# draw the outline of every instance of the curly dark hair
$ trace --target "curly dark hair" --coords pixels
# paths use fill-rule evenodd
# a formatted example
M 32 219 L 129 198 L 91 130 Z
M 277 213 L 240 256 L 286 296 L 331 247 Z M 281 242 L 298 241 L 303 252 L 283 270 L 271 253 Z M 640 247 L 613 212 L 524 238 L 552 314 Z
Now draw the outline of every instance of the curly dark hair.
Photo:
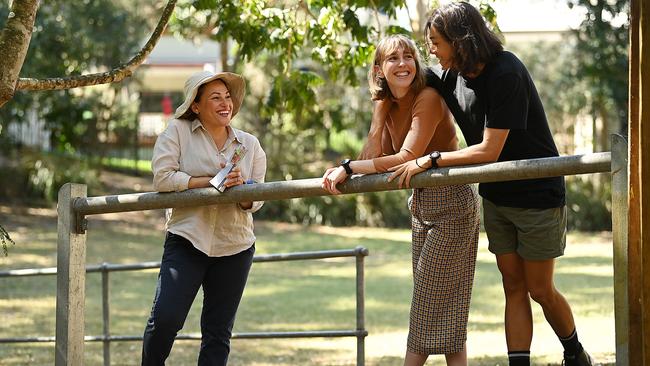
M 453 63 L 452 67 L 462 75 L 466 75 L 478 72 L 480 64 L 486 64 L 499 52 L 503 50 L 502 42 L 494 32 L 488 28 L 485 20 L 477 9 L 469 3 L 463 1 L 444 4 L 433 11 L 426 22 L 425 31 L 425 37 L 429 43 L 431 26 L 454 48 Z

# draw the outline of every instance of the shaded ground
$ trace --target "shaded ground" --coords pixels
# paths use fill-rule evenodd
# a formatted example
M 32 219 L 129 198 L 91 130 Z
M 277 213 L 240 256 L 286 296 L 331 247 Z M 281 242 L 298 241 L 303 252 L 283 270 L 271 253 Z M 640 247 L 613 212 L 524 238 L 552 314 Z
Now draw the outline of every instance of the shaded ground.
M 152 179 L 150 175 L 134 176 L 103 170 L 99 178 L 103 186 L 102 192 L 88 192 L 90 196 L 99 195 L 120 194 L 140 192 L 152 191 Z
M 366 326 L 370 334 L 366 341 L 366 365 L 377 366 L 400 365 L 405 344 L 411 286 L 409 248 L 410 234 L 408 230 L 314 227 L 257 221 L 258 254 L 348 248 L 362 244 L 371 250 L 366 262 Z M 235 332 L 323 329 L 347 329 L 354 324 L 354 267 L 349 261 L 328 260 L 308 265 L 290 264 L 262 264 L 254 266 L 236 325 Z M 611 233 L 570 233 L 566 257 L 559 261 L 556 272 L 559 287 L 573 305 L 581 338 L 598 360 L 607 364 L 614 364 L 611 246 Z M 162 249 L 163 216 L 161 210 L 91 216 L 89 222 L 87 263 L 159 261 Z M 477 273 L 470 314 L 468 346 L 471 365 L 507 365 L 502 325 L 503 303 L 498 272 L 482 236 L 477 266 Z M 356 342 L 352 339 L 290 339 L 286 340 L 233 340 L 231 365 L 276 366 L 305 365 L 354 365 Z M 55 282 L 53 277 L 0 280 L 0 336 L 54 335 Z M 10 250 L 10 256 L 0 258 L 0 270 L 53 266 L 56 262 L 56 211 L 51 209 L 0 205 L 0 223 L 7 228 L 18 244 Z M 151 303 L 155 271 L 111 275 L 111 327 L 113 334 L 140 335 Z M 15 345 L 0 344 L 0 363 L 4 365 L 47 365 L 52 363 L 53 344 Z M 561 348 L 535 305 L 534 365 L 558 365 Z M 88 276 L 87 281 L 86 334 L 101 334 L 101 287 L 98 276 Z M 108 172 L 102 179 L 110 188 L 105 192 L 88 192 L 92 196 L 150 190 L 149 178 L 128 177 Z M 117 365 L 136 365 L 139 361 L 139 342 L 117 342 L 112 345 L 112 362 Z M 190 340 L 176 343 L 169 363 L 173 365 L 194 365 L 198 344 Z M 86 365 L 101 365 L 101 344 L 86 344 Z M 200 314 L 196 306 L 190 314 L 184 332 L 197 333 Z M 433 357 L 427 365 L 443 365 L 442 357 Z

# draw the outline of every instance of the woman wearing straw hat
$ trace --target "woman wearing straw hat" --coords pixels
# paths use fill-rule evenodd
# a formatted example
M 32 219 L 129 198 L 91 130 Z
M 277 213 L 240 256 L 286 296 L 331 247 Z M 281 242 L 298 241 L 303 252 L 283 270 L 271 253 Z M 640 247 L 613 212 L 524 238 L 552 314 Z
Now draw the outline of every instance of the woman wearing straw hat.
M 258 210 L 264 202 L 242 202 L 198 207 L 175 208 L 168 211 L 167 230 L 162 261 L 151 313 L 144 332 L 142 365 L 163 365 L 170 352 L 176 335 L 182 327 L 199 288 L 203 287 L 203 303 L 201 319 L 202 340 L 198 360 L 198 365 L 226 365 L 230 348 L 230 339 L 236 313 L 246 282 L 255 250 L 252 213 Z M 230 126 L 231 121 L 241 107 L 246 85 L 240 75 L 225 72 L 217 73 L 203 71 L 193 75 L 185 82 L 185 100 L 177 109 L 167 128 L 156 140 L 152 161 L 154 189 L 160 192 L 180 191 L 211 186 L 210 181 L 226 164 L 230 156 L 244 148 L 246 153 L 235 168 L 226 177 L 225 188 L 243 184 L 249 180 L 261 182 L 265 179 L 266 157 L 256 137 Z

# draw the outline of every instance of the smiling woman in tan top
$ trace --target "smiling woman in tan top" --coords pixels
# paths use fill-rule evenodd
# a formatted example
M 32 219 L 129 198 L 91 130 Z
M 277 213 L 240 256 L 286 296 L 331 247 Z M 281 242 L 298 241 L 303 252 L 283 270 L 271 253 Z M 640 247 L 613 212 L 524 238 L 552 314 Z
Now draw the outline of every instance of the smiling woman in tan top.
M 151 312 L 144 333 L 142 357 L 142 365 L 163 365 L 170 352 L 176 335 L 182 327 L 199 288 L 203 287 L 203 303 L 201 319 L 202 342 L 198 359 L 198 365 L 226 365 L 230 349 L 230 338 L 236 312 L 244 289 L 255 250 L 252 213 L 262 207 L 262 202 L 241 202 L 197 207 L 175 208 L 168 212 L 167 231 L 159 276 Z M 242 76 L 226 72 L 216 73 L 205 71 L 192 75 L 185 83 L 185 101 L 176 111 L 175 117 L 156 141 L 152 162 L 155 189 L 160 192 L 181 191 L 191 188 L 211 187 L 210 181 L 225 165 L 236 150 L 245 148 L 246 152 L 236 168 L 229 173 L 225 182 L 226 187 L 241 185 L 248 181 L 263 182 L 266 169 L 266 156 L 255 136 L 229 126 L 242 105 L 245 88 Z
M 466 344 L 468 313 L 475 266 L 479 228 L 477 195 L 469 185 L 415 189 L 408 203 L 412 216 L 412 261 L 414 284 L 405 365 L 423 365 L 430 354 L 444 354 L 448 365 L 467 365 Z M 362 174 L 385 172 L 390 168 L 431 152 L 450 151 L 458 149 L 458 141 L 450 113 L 442 98 L 434 89 L 425 86 L 423 71 L 414 42 L 404 36 L 396 35 L 382 39 L 377 47 L 373 64 L 369 72 L 369 82 L 372 99 L 377 101 L 367 142 L 358 161 L 343 160 L 340 166 L 328 169 L 323 176 L 322 187 L 334 195 L 340 193 L 336 186 L 353 173 Z

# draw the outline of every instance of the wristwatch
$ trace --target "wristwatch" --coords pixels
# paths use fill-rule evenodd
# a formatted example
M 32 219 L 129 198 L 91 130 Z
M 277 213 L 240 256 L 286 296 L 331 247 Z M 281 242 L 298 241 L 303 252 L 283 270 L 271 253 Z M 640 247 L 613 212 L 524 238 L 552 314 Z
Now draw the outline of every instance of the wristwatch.
M 342 166 L 345 170 L 348 175 L 351 175 L 353 172 L 350 166 L 351 159 L 345 159 L 340 162 L 340 166 Z
M 429 156 L 432 165 L 431 168 L 435 168 L 437 169 L 439 167 L 437 161 L 441 156 L 441 153 L 438 151 L 434 151 L 429 154 Z

